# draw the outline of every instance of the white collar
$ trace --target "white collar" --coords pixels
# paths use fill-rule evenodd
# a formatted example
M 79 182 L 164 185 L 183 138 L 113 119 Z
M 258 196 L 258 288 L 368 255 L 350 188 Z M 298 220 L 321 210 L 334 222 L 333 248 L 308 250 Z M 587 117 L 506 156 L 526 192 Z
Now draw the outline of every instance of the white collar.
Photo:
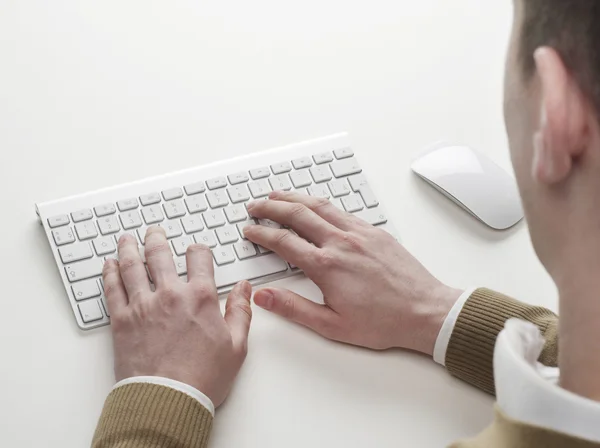
M 594 442 L 600 443 L 600 403 L 576 395 L 558 386 L 559 369 L 544 366 L 537 361 L 544 345 L 544 340 L 536 326 L 531 323 L 516 319 L 511 319 L 506 322 L 504 330 L 498 335 L 494 355 L 494 373 L 498 405 L 507 416 L 518 421 Z

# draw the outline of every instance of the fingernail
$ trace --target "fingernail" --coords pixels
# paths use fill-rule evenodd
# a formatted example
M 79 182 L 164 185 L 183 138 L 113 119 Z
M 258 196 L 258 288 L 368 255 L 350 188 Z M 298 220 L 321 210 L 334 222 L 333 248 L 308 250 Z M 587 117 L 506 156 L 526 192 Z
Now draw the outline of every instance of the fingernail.
M 241 290 L 241 291 L 244 296 L 249 298 L 252 292 L 252 287 L 251 283 L 245 280 L 243 281 L 242 281 L 240 286 Z
M 246 205 L 247 209 L 247 210 L 251 210 L 258 202 L 259 201 L 252 201 L 250 202 Z
M 268 290 L 261 290 L 255 293 L 254 300 L 255 304 L 264 309 L 269 310 L 272 308 L 274 300 L 274 296 L 272 292 Z
M 256 225 L 255 225 L 249 224 L 251 225 L 246 225 L 243 229 L 244 236 L 246 236 L 246 231 L 251 228 L 256 227 Z

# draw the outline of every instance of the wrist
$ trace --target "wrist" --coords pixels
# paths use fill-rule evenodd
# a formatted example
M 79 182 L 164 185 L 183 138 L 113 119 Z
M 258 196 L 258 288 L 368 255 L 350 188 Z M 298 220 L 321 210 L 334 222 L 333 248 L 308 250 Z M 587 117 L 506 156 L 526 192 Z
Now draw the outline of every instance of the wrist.
M 410 326 L 414 329 L 412 336 L 412 346 L 407 348 L 420 352 L 429 356 L 433 356 L 436 342 L 445 321 L 452 308 L 463 293 L 463 290 L 453 288 L 443 284 L 441 284 L 424 294 L 424 299 L 418 301 L 415 307 L 414 318 L 414 325 Z

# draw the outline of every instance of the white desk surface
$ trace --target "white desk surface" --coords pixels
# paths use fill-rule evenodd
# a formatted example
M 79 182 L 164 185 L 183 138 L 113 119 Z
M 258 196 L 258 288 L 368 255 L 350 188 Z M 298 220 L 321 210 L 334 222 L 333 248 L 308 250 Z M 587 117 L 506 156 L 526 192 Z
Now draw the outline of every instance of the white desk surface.
M 83 333 L 77 329 L 34 211 L 34 203 L 341 131 L 349 131 L 357 149 L 373 154 L 362 161 L 377 185 L 387 205 L 407 247 L 442 280 L 457 286 L 485 285 L 555 309 L 555 290 L 533 253 L 524 223 L 505 233 L 488 230 L 408 171 L 412 154 L 439 137 L 465 143 L 482 150 L 506 168 L 510 165 L 501 111 L 503 66 L 512 12 L 510 1 L 467 0 L 275 1 L 142 1 L 6 0 L 0 6 L 0 194 L 3 261 L 1 265 L 2 292 L 0 432 L 4 446 L 79 448 L 88 445 L 105 397 L 113 383 L 109 328 Z M 228 402 L 217 412 L 211 447 L 438 447 L 481 430 L 492 418 L 492 399 L 453 378 L 426 357 L 400 351 L 378 353 L 329 342 L 260 310 L 256 310 L 247 360 Z

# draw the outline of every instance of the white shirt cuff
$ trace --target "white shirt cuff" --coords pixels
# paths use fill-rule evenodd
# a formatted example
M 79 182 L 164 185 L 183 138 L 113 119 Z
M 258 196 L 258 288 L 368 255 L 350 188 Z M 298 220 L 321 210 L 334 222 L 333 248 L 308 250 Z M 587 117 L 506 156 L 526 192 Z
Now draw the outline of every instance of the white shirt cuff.
M 494 355 L 494 372 L 498 406 L 509 418 L 534 426 L 544 428 L 600 444 L 600 403 L 574 394 L 558 386 L 559 369 L 544 366 L 537 361 L 542 351 L 545 342 L 537 327 L 531 323 L 517 319 L 511 319 L 506 322 L 504 329 L 497 338 Z
M 435 343 L 433 357 L 434 361 L 444 366 L 446 354 L 449 342 L 457 320 L 460 313 L 465 303 L 477 288 L 473 287 L 464 291 L 451 309 L 442 326 Z
M 125 379 L 118 382 L 113 388 L 114 389 L 130 384 L 141 383 L 155 384 L 171 388 L 183 393 L 189 396 L 197 401 L 210 412 L 214 418 L 215 412 L 214 404 L 211 399 L 195 388 L 187 384 L 174 380 L 168 378 L 151 376 L 138 376 Z

